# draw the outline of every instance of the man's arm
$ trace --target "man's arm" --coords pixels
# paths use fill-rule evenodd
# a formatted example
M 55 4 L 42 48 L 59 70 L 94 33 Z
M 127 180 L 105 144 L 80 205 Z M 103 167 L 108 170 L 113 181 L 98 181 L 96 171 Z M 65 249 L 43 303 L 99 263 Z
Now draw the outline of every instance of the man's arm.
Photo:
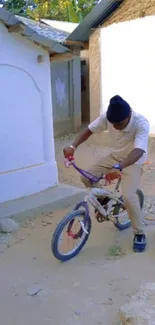
M 132 150 L 126 158 L 127 159 L 124 159 L 120 164 L 119 163 L 120 167 L 121 170 L 125 168 L 130 166 L 131 165 L 135 164 L 143 155 L 145 151 L 139 148 L 134 148 L 136 149 Z
M 74 156 L 74 153 L 78 146 L 83 143 L 92 135 L 92 131 L 88 128 L 87 128 L 80 133 L 72 144 L 72 145 L 69 146 L 64 148 L 63 152 L 65 157 L 66 158 L 70 156 Z
M 85 130 L 80 133 L 72 144 L 71 146 L 64 148 L 63 152 L 65 157 L 72 156 L 73 156 L 76 149 L 79 145 L 83 143 L 94 133 L 99 133 L 106 130 L 107 128 L 106 114 L 103 114 L 90 124 Z
M 80 144 L 81 144 L 87 140 L 93 133 L 100 133 L 106 130 L 107 129 L 106 114 L 103 114 L 100 116 L 95 120 L 91 123 L 89 125 L 83 132 L 79 134 L 79 135 L 73 143 L 73 147 L 74 145 L 76 149 Z
M 75 140 L 72 145 L 74 148 L 75 146 L 75 149 L 81 144 L 85 142 L 92 134 L 92 132 L 88 127 L 80 133 Z
M 136 163 L 143 155 L 143 154 L 147 152 L 149 135 L 149 124 L 147 120 L 146 119 L 145 123 L 140 124 L 139 128 L 138 128 L 136 133 L 135 136 L 134 148 L 124 160 L 119 164 L 121 169 L 123 169 L 130 166 L 131 165 Z

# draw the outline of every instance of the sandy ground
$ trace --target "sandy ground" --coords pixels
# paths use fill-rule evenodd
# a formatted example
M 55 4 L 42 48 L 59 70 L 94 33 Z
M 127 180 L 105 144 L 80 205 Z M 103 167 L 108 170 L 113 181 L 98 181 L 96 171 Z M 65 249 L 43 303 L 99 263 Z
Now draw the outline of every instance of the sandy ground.
M 93 219 L 93 229 L 88 243 L 79 256 L 67 263 L 62 264 L 55 259 L 51 254 L 50 245 L 52 234 L 55 229 L 56 225 L 71 208 L 72 207 L 49 214 L 38 216 L 37 220 L 25 222 L 20 230 L 10 238 L 8 242 L 1 243 L 0 248 L 0 309 L 1 325 L 25 325 L 29 324 L 40 325 L 95 325 L 99 324 L 108 325 L 119 325 L 119 321 L 117 318 L 117 313 L 120 306 L 128 301 L 143 282 L 155 282 L 155 226 L 152 224 L 146 227 L 149 241 L 147 251 L 142 254 L 134 254 L 132 251 L 132 234 L 130 230 L 121 233 L 116 230 L 113 225 L 109 223 L 99 224 Z M 63 163 L 62 148 L 71 140 L 60 140 L 56 142 L 56 153 L 59 169 L 60 181 L 71 184 L 81 186 L 79 175 L 72 169 L 65 169 Z M 76 153 L 77 163 L 84 167 L 88 167 L 96 158 L 102 154 L 103 148 L 84 144 Z M 148 201 L 152 199 L 155 193 L 155 185 L 154 161 L 152 156 L 153 164 L 145 172 L 143 176 L 142 185 Z M 29 296 L 28 293 L 34 286 L 38 286 L 39 292 L 36 296 Z M 119 247 L 119 256 L 116 257 L 112 252 L 116 246 Z

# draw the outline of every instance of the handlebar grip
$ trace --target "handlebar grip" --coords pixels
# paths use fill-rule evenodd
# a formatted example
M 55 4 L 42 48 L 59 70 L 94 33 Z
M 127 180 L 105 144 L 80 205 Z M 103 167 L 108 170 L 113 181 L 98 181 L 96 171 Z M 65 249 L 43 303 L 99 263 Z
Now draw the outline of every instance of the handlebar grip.
M 69 168 L 71 164 L 71 163 L 74 159 L 74 157 L 70 156 L 69 156 L 66 158 L 65 159 L 64 163 L 67 168 Z
M 66 159 L 70 161 L 73 161 L 74 159 L 74 157 L 72 156 L 68 156 Z

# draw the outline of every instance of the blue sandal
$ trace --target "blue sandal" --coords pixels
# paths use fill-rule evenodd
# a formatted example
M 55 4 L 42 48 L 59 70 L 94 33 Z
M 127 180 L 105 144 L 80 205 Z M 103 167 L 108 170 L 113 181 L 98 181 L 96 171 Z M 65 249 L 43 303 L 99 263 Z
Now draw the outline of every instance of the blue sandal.
M 134 236 L 133 245 L 133 250 L 136 252 L 144 252 L 146 247 L 146 238 L 145 234 L 137 234 Z

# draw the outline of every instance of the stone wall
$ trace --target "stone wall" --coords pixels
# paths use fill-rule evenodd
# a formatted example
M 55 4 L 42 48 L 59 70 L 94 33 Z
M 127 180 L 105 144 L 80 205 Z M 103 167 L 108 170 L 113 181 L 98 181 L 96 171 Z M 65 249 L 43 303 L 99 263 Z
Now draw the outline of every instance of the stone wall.
M 90 74 L 90 121 L 94 120 L 100 113 L 102 103 L 101 96 L 101 81 L 101 64 L 100 41 L 100 34 L 101 36 L 100 28 L 97 28 L 91 36 L 90 35 L 89 44 Z M 151 15 L 155 15 L 155 0 L 125 0 L 122 4 L 106 22 L 101 27 L 106 27 L 114 23 L 123 22 Z
M 102 26 L 103 27 L 109 26 L 110 24 L 122 22 L 131 20 L 147 16 L 151 15 L 155 15 L 155 0 L 124 0 L 124 1 L 121 5 L 114 13 Z
M 81 82 L 81 118 L 82 124 L 88 124 L 90 120 L 90 101 L 89 82 L 89 50 L 82 50 L 80 56 L 82 61 L 85 60 L 85 65 L 83 66 L 81 61 L 81 63 L 83 70 Z
M 90 36 L 89 45 L 89 57 L 90 71 L 89 69 L 90 74 L 89 78 L 90 82 L 90 121 L 94 120 L 96 118 L 100 115 L 101 95 L 101 91 L 100 87 L 101 83 L 100 77 L 101 79 L 101 71 L 100 42 L 100 29 L 96 29 L 96 31 Z

